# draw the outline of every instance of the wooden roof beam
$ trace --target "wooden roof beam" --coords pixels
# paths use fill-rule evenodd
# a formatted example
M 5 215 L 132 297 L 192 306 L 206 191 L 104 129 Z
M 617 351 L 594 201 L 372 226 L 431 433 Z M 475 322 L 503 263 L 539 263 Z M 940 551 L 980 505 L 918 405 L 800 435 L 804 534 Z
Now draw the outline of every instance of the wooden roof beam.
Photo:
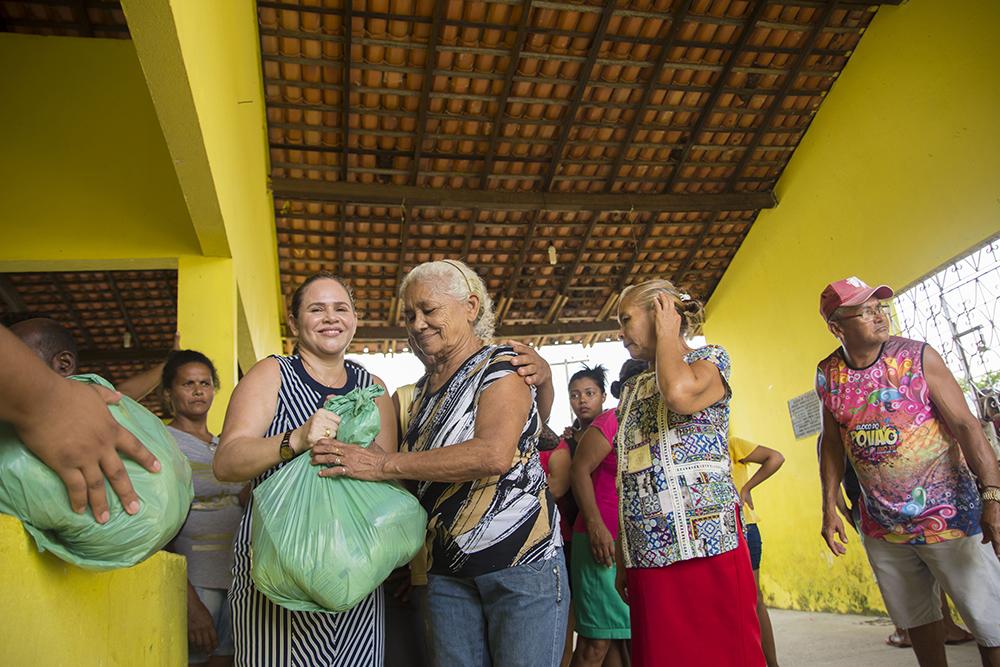
M 353 24 L 352 13 L 353 0 L 349 0 L 344 5 L 343 25 L 344 29 L 344 39 L 342 48 L 341 125 L 341 146 L 342 152 L 340 170 L 340 180 L 346 182 L 348 178 L 349 160 L 349 141 L 350 127 L 349 123 L 350 107 L 350 79 Z
M 662 192 L 669 193 L 690 154 L 691 150 L 698 142 L 699 137 L 706 128 L 712 112 L 741 53 L 745 47 L 753 33 L 757 22 L 767 6 L 767 2 L 757 2 L 744 24 L 737 42 L 733 49 L 729 51 L 729 55 L 708 99 L 702 107 L 695 124 L 690 130 L 687 135 L 688 140 L 682 150 L 680 156 L 673 165 L 669 175 L 665 180 Z M 767 123 L 763 123 L 756 132 L 761 133 L 766 132 Z
M 399 206 L 405 201 L 407 207 L 472 209 L 522 211 L 615 211 L 690 212 L 731 210 L 738 211 L 768 209 L 777 205 L 777 200 L 773 192 L 757 192 L 714 194 L 641 194 L 625 193 L 603 194 L 526 191 L 512 191 L 424 188 L 408 186 L 303 180 L 286 178 L 274 178 L 273 183 L 274 198 L 291 200 L 341 202 L 360 204 Z
M 761 128 L 766 128 L 770 126 L 774 117 L 781 109 L 781 102 L 789 92 L 813 49 L 821 32 L 840 3 L 833 1 L 823 6 L 817 20 L 811 27 L 805 38 L 804 46 L 794 60 L 780 87 L 775 93 L 759 126 Z M 732 191 L 740 176 L 749 163 L 760 144 L 761 139 L 767 130 L 763 129 L 756 133 L 751 143 L 742 153 L 740 159 L 731 176 L 727 189 Z
M 571 95 L 567 109 L 561 118 L 559 135 L 552 153 L 552 159 L 547 168 L 542 190 L 546 191 L 550 190 L 558 171 L 569 136 L 575 124 L 576 117 L 585 91 L 589 84 L 599 52 L 615 9 L 615 3 L 606 1 L 597 27 L 585 60 L 581 65 L 579 77 Z M 571 5 L 579 11 L 586 6 L 580 5 Z M 596 10 L 596 7 L 587 9 Z
M 502 87 L 497 99 L 497 109 L 492 123 L 488 149 L 485 155 L 485 161 L 480 182 L 480 188 L 486 190 L 493 167 L 493 163 L 497 160 L 496 150 L 510 92 L 527 36 L 527 28 L 532 6 L 532 0 L 525 0 L 521 15 L 518 22 L 514 45 L 510 54 L 510 60 L 507 71 L 505 73 Z
M 125 303 L 118 285 L 112 272 L 105 272 L 104 275 L 111 289 L 115 301 L 124 321 L 128 331 L 131 336 L 132 344 L 137 347 L 141 347 L 141 342 Z
M 419 168 L 425 136 L 430 93 L 435 73 L 437 54 L 442 22 L 446 9 L 444 0 L 435 0 L 432 28 L 427 47 L 426 58 L 423 75 L 416 127 L 416 135 L 410 170 L 409 181 L 411 186 L 417 185 L 419 173 Z M 348 0 L 347 5 L 351 5 L 351 0 Z
M 650 76 L 639 103 L 636 107 L 624 140 L 612 164 L 605 186 L 605 192 L 611 192 L 625 157 L 642 123 L 642 119 L 648 109 L 653 92 L 657 89 L 655 85 L 675 43 L 679 27 L 694 0 L 687 0 L 678 6 L 672 14 L 667 34 L 665 35 Z
M 580 108 L 584 92 L 588 85 L 609 24 L 614 12 L 614 3 L 606 2 L 601 12 L 601 16 L 585 60 L 581 66 L 580 72 L 566 111 L 562 117 L 559 136 L 553 149 L 551 161 L 547 167 L 542 187 L 542 192 L 548 192 L 554 183 L 569 136 Z M 533 239 L 533 235 L 529 235 L 525 240 L 522 253 L 512 275 L 514 283 L 523 269 L 529 246 Z M 576 258 L 578 262 L 592 233 L 599 215 L 595 212 L 582 242 Z M 549 322 L 554 321 L 566 299 L 562 296 L 563 288 L 550 311 L 553 315 L 545 319 Z M 509 309 L 515 293 L 509 289 L 505 295 L 505 310 Z M 569 283 L 564 281 L 564 288 Z
M 74 0 L 71 12 L 77 16 L 82 36 L 87 37 L 94 37 L 94 27 L 90 19 L 87 4 L 87 0 Z

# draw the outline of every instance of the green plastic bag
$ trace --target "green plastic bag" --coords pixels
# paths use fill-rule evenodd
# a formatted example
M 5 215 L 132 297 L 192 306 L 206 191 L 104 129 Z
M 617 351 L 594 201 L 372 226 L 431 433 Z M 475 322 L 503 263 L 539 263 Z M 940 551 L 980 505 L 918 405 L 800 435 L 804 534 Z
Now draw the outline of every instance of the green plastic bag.
M 9 424 L 0 423 L 0 512 L 18 517 L 41 551 L 49 551 L 63 560 L 87 569 L 104 570 L 135 565 L 164 547 L 178 532 L 186 519 L 193 497 L 190 465 L 158 417 L 130 398 L 123 397 L 118 404 L 108 406 L 112 416 L 154 454 L 162 465 L 159 473 L 150 473 L 129 458 L 122 457 L 133 486 L 141 501 L 141 510 L 135 515 L 127 514 L 106 480 L 105 485 L 109 507 L 109 521 L 98 525 L 89 509 L 81 515 L 72 511 L 64 484 L 57 474 L 27 449 Z M 108 381 L 96 375 L 79 375 L 71 379 L 115 389 Z
M 394 483 L 318 477 L 319 467 L 311 465 L 308 453 L 290 462 L 254 490 L 251 542 L 251 575 L 256 587 L 275 603 L 294 611 L 346 611 L 360 602 L 381 584 L 394 569 L 410 561 L 423 544 L 427 521 L 425 512 L 413 495 Z M 324 407 L 342 416 L 336 437 L 338 441 L 368 447 L 380 430 L 379 411 L 373 399 L 385 392 L 379 385 L 372 385 L 328 400 Z

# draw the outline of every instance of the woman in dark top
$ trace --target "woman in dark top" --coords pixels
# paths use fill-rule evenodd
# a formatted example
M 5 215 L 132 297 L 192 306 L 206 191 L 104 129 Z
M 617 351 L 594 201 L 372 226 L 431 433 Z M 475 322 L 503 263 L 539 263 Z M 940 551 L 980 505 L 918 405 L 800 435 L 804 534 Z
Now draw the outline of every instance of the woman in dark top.
M 382 381 L 344 357 L 358 324 L 351 292 L 344 283 L 329 272 L 311 276 L 295 291 L 290 308 L 289 327 L 297 339 L 297 353 L 287 357 L 272 356 L 257 363 L 238 384 L 232 396 L 213 467 L 219 480 L 260 484 L 290 459 L 314 447 L 320 440 L 335 438 L 340 417 L 322 408 L 325 397 Z M 381 587 L 352 609 L 342 613 L 292 612 L 274 604 L 255 588 L 250 576 L 250 529 L 254 503 L 250 501 L 236 538 L 233 587 L 230 591 L 237 665 L 295 666 L 380 667 L 383 663 L 383 600 Z M 374 444 L 388 453 L 396 450 L 395 414 L 387 393 L 376 400 L 381 416 L 381 430 Z

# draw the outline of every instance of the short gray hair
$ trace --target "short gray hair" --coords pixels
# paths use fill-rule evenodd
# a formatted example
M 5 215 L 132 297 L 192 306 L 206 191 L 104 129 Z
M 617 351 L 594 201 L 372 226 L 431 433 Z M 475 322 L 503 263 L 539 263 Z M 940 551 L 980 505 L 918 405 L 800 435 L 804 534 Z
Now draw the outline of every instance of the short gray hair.
M 495 315 L 493 309 L 493 302 L 482 279 L 464 261 L 446 260 L 425 262 L 415 267 L 405 276 L 400 285 L 398 295 L 401 300 L 408 285 L 413 282 L 433 281 L 438 289 L 458 300 L 464 300 L 474 293 L 479 299 L 480 307 L 473 325 L 474 334 L 486 343 L 493 339 L 495 328 Z

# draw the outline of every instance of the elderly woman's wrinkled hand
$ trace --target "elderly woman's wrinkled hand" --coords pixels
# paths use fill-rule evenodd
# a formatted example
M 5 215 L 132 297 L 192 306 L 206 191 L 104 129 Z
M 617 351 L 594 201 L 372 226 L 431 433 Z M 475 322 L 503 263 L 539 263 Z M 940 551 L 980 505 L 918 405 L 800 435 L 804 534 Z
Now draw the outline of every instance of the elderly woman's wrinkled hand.
M 311 459 L 312 464 L 329 466 L 320 471 L 319 475 L 323 477 L 349 477 L 362 480 L 377 481 L 387 479 L 384 473 L 384 468 L 388 457 L 378 446 L 373 444 L 367 448 L 343 443 L 330 439 L 322 439 L 312 448 Z
M 667 293 L 661 293 L 656 295 L 653 305 L 653 313 L 657 340 L 672 340 L 680 337 L 681 323 L 681 316 L 674 304 L 673 300 Z
M 517 356 L 511 362 L 517 369 L 518 373 L 528 385 L 540 386 L 545 384 L 551 380 L 551 370 L 546 360 L 542 358 L 535 348 L 513 340 L 507 340 L 503 344 L 512 347 Z

